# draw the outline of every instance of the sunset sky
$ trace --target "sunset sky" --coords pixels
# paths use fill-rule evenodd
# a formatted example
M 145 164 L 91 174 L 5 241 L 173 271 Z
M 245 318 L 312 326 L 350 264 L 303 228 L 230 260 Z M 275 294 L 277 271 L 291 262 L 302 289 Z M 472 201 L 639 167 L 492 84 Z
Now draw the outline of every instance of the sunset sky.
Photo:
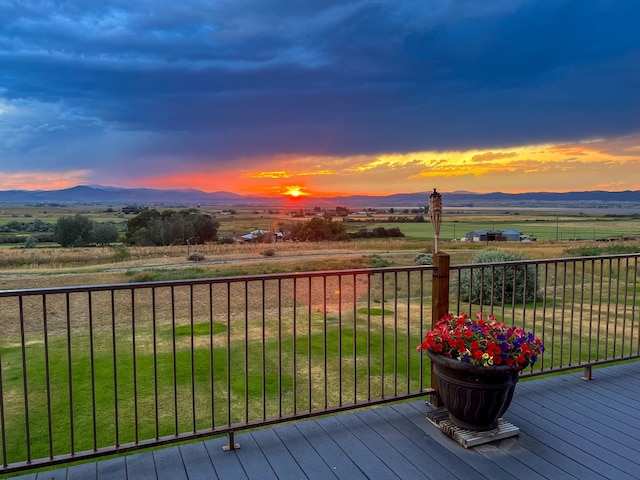
M 307 0 L 103 0 L 25 0 L 0 2 L 0 189 L 55 189 L 94 184 L 125 187 L 183 188 L 276 196 L 296 190 L 304 195 L 387 194 L 429 191 L 520 192 L 529 191 L 640 190 L 640 2 L 633 0 Z

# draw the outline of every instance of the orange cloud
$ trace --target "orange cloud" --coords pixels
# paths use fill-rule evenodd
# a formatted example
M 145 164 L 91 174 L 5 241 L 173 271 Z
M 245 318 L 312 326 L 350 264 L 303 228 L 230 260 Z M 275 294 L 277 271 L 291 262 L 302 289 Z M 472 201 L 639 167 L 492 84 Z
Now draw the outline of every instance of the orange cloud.
M 33 172 L 0 172 L 0 189 L 5 190 L 55 190 L 69 188 L 79 185 L 89 183 L 90 170 L 73 170 L 64 172 L 43 172 L 39 171 Z
M 500 159 L 512 158 L 518 156 L 518 153 L 514 152 L 501 152 L 495 153 L 491 151 L 485 153 L 472 156 L 472 161 L 477 162 L 481 162 Z
M 490 150 L 389 152 L 373 155 L 335 156 L 304 156 L 289 155 L 270 158 L 244 159 L 236 164 L 245 168 L 233 170 L 222 170 L 216 167 L 202 173 L 202 169 L 190 172 L 183 169 L 178 173 L 154 171 L 160 175 L 143 178 L 128 177 L 115 180 L 119 186 L 144 186 L 167 189 L 192 188 L 210 192 L 223 190 L 245 195 L 279 196 L 297 191 L 308 198 L 354 194 L 385 195 L 402 192 L 427 192 L 436 187 L 440 191 L 468 190 L 483 193 L 497 191 L 503 192 L 590 190 L 599 189 L 640 190 L 640 135 L 607 141 L 599 140 L 582 143 L 511 146 L 504 150 L 495 147 Z M 0 189 L 26 188 L 37 189 L 65 188 L 80 184 L 99 183 L 106 180 L 96 180 L 91 171 L 0 173 Z M 254 170 L 245 167 L 252 162 L 260 167 Z
M 277 179 L 280 178 L 290 178 L 290 174 L 284 171 L 265 171 L 261 172 L 248 172 L 241 174 L 242 177 L 255 178 Z

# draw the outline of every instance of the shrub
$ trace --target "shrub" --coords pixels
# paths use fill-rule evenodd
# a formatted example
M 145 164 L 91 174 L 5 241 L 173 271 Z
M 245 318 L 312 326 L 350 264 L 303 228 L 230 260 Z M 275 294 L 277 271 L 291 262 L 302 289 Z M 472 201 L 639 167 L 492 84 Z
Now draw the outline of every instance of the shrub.
M 276 250 L 273 248 L 268 248 L 261 251 L 260 254 L 266 257 L 271 257 L 275 255 L 276 254 Z
M 581 246 L 579 247 L 566 249 L 565 252 L 567 255 L 574 256 L 598 256 L 602 254 L 602 249 L 598 246 Z
M 415 266 L 424 265 L 432 265 L 433 263 L 433 254 L 421 253 L 414 257 L 413 261 Z
M 24 248 L 27 249 L 36 248 L 38 244 L 38 239 L 33 236 L 28 236 L 25 241 L 24 244 Z
M 198 252 L 192 252 L 194 253 L 190 253 L 188 257 L 188 260 L 193 261 L 202 261 L 206 258 L 205 257 L 202 253 Z
M 129 260 L 131 258 L 131 254 L 129 250 L 126 246 L 122 244 L 118 244 L 113 247 L 114 252 L 112 258 L 112 262 L 120 262 Z
M 367 255 L 363 256 L 364 260 L 365 258 L 367 262 L 368 263 L 370 268 L 381 268 L 386 267 L 390 265 L 390 262 L 379 255 L 374 254 L 372 255 Z
M 146 271 L 127 271 L 127 276 L 131 277 L 131 282 L 151 282 L 156 280 L 157 272 L 148 270 Z
M 536 276 L 535 266 L 529 265 L 507 264 L 509 265 L 488 266 L 462 270 L 460 274 L 460 301 L 486 305 L 495 305 L 530 302 L 537 300 L 536 296 L 538 280 Z M 471 263 L 482 264 L 525 261 L 524 255 L 498 250 L 488 250 L 478 253 Z

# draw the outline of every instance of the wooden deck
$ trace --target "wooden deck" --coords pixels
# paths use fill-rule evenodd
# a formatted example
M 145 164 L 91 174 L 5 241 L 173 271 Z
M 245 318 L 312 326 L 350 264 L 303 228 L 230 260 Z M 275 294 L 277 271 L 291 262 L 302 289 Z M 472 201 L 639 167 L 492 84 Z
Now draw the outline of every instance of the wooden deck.
M 229 453 L 221 450 L 227 438 L 218 438 L 44 472 L 23 475 L 17 478 L 42 480 L 203 479 L 358 479 L 524 479 L 640 479 L 640 363 L 636 362 L 596 369 L 592 381 L 583 381 L 579 372 L 521 382 L 505 419 L 521 429 L 518 436 L 466 449 L 446 436 L 426 419 L 427 406 L 424 401 L 393 405 L 239 434 L 235 437 L 242 447 Z

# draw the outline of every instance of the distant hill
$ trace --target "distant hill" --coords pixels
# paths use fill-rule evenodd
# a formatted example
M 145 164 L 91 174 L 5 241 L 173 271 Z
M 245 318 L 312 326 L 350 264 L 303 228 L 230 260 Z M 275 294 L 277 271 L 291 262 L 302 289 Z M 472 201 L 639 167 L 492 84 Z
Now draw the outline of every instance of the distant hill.
M 327 207 L 339 205 L 354 208 L 393 207 L 416 207 L 428 205 L 430 192 L 403 193 L 385 196 L 372 196 L 362 195 L 327 197 L 301 197 L 294 199 L 287 197 L 274 197 L 246 196 L 224 191 L 207 193 L 196 189 L 164 190 L 145 188 L 126 188 L 92 185 L 75 187 L 59 190 L 39 190 L 35 191 L 17 190 L 0 191 L 0 204 L 61 204 L 66 205 L 79 204 L 173 206 L 211 205 L 236 207 L 245 206 L 265 207 L 270 206 L 298 205 L 302 207 L 315 206 Z M 529 207 L 640 208 L 640 191 L 611 192 L 607 191 L 584 191 L 562 193 L 538 192 L 511 194 L 497 192 L 485 194 L 466 192 L 442 192 L 444 207 Z

